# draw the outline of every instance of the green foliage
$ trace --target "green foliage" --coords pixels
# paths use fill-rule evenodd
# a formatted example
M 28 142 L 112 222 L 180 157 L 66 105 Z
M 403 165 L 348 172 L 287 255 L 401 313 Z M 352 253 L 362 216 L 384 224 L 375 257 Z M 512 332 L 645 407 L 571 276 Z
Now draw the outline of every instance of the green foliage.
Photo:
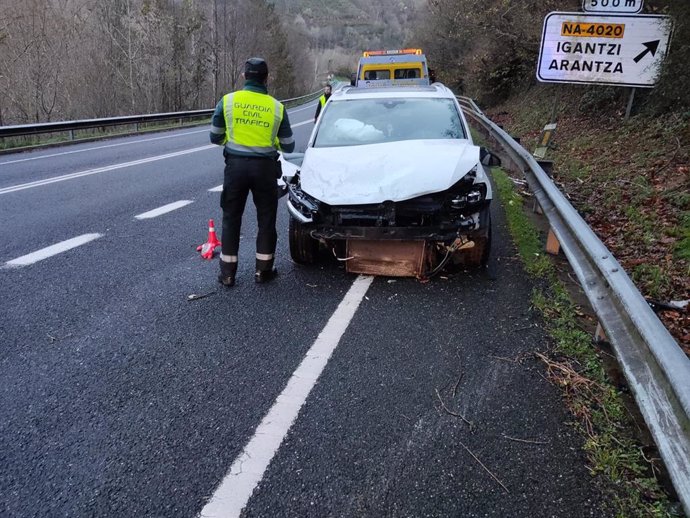
M 681 238 L 677 243 L 674 252 L 676 258 L 690 262 L 690 212 L 685 212 L 679 229 L 679 233 Z
M 668 54 L 665 59 L 661 72 L 658 85 L 651 91 L 647 100 L 648 110 L 653 112 L 672 111 L 678 112 L 690 110 L 690 90 L 687 86 L 690 82 L 690 69 L 688 65 L 690 61 L 690 2 L 669 0 L 663 1 L 651 1 L 648 9 L 670 15 L 673 20 L 673 36 Z
M 494 169 L 494 179 L 507 216 L 508 224 L 513 235 L 521 258 L 528 272 L 537 277 L 544 277 L 553 275 L 553 266 L 544 253 L 539 234 L 524 213 L 522 199 L 513 189 L 512 181 L 502 170 Z
M 462 93 L 483 101 L 493 103 L 503 99 L 534 81 L 535 64 L 540 42 L 543 16 L 554 10 L 578 10 L 581 3 L 576 0 L 526 0 L 518 3 L 501 0 L 432 0 L 425 18 L 415 35 L 427 52 L 440 80 Z

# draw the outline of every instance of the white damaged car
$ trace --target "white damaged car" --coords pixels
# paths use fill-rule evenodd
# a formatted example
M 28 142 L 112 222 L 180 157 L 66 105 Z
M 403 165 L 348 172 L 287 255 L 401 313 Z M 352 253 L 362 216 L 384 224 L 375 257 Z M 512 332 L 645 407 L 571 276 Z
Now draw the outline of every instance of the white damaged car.
M 466 120 L 452 92 L 440 83 L 428 86 L 372 88 L 346 87 L 334 93 L 324 108 L 312 133 L 305 154 L 284 157 L 298 167 L 284 177 L 288 193 L 287 205 L 290 215 L 289 240 L 291 255 L 295 262 L 305 264 L 316 263 L 324 249 L 346 263 L 348 271 L 378 275 L 428 277 L 450 264 L 479 265 L 486 263 L 491 245 L 491 219 L 489 209 L 493 191 L 483 165 L 499 165 L 498 158 L 473 143 Z

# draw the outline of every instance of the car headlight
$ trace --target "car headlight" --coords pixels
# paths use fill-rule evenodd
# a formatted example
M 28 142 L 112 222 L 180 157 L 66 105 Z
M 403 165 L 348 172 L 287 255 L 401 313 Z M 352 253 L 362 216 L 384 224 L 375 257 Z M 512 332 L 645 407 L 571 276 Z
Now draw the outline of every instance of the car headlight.
M 319 209 L 319 205 L 317 201 L 300 189 L 299 184 L 292 184 L 288 186 L 289 199 L 294 207 L 303 214 L 307 216 L 311 216 L 317 213 Z
M 487 190 L 485 184 L 474 184 L 469 190 L 464 193 L 454 194 L 452 196 L 449 200 L 450 207 L 453 209 L 460 210 L 478 205 L 485 200 Z

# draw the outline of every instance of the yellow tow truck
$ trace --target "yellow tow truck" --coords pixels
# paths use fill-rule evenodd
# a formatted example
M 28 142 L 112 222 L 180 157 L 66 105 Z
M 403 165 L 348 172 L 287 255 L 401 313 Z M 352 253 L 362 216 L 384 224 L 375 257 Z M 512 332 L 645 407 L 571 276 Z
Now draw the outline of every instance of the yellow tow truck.
M 410 86 L 430 85 L 430 81 L 426 58 L 421 49 L 415 48 L 405 48 L 407 49 L 383 50 L 372 50 L 364 51 L 359 63 L 357 72 L 352 81 L 352 86 L 363 87 Z

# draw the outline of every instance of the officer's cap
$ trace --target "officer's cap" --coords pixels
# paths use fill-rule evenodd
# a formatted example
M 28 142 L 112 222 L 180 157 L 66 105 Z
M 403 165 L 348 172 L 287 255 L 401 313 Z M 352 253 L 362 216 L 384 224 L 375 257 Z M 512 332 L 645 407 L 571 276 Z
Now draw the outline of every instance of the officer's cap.
M 253 79 L 255 78 L 260 79 L 265 78 L 268 74 L 268 67 L 264 59 L 257 57 L 252 57 L 247 60 L 245 64 L 245 77 L 249 79 Z

